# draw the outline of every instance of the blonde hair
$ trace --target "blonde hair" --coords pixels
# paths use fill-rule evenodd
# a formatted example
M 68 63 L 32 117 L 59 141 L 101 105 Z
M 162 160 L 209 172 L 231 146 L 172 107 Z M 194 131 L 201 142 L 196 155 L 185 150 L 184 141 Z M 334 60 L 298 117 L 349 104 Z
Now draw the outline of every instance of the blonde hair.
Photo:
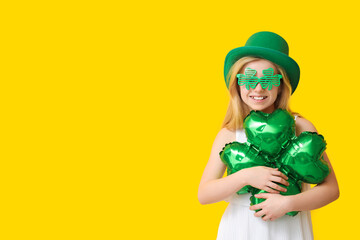
M 229 88 L 230 100 L 226 114 L 224 120 L 222 124 L 222 128 L 226 128 L 230 130 L 234 130 L 239 129 L 243 127 L 243 121 L 246 116 L 250 113 L 250 109 L 243 101 L 240 96 L 240 90 L 238 86 L 236 75 L 241 71 L 245 64 L 254 61 L 262 59 L 263 58 L 249 57 L 243 57 L 238 60 L 234 63 L 230 69 L 226 78 L 226 83 L 229 83 Z M 274 104 L 275 109 L 280 108 L 285 109 L 291 113 L 296 114 L 290 110 L 289 103 L 290 98 L 292 89 L 288 76 L 283 68 L 273 63 L 276 67 L 278 71 L 283 77 L 281 81 L 279 92 L 276 100 Z

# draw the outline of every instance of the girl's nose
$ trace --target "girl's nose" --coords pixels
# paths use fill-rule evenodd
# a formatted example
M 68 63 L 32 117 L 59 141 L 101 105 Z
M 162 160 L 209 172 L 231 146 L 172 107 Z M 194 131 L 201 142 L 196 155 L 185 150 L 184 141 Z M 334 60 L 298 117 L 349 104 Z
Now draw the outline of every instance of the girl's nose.
M 260 92 L 264 90 L 261 85 L 260 83 L 256 83 L 258 84 L 256 85 L 254 90 L 258 92 Z

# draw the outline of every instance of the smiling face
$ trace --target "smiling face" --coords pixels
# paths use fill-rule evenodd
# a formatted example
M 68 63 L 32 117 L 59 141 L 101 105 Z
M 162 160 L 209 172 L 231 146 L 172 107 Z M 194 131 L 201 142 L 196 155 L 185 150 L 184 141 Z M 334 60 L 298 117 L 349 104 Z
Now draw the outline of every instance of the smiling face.
M 273 86 L 271 90 L 263 89 L 259 83 L 258 83 L 254 89 L 250 87 L 248 91 L 245 85 L 239 86 L 241 98 L 248 107 L 252 110 L 258 110 L 263 112 L 270 113 L 275 110 L 274 103 L 277 98 L 282 83 L 278 86 Z M 255 76 L 259 78 L 263 76 L 263 70 L 265 69 L 274 68 L 274 75 L 279 73 L 276 66 L 270 61 L 263 59 L 258 60 L 254 61 L 245 64 L 240 72 L 242 74 L 244 74 L 246 68 L 250 68 L 256 70 L 256 74 Z

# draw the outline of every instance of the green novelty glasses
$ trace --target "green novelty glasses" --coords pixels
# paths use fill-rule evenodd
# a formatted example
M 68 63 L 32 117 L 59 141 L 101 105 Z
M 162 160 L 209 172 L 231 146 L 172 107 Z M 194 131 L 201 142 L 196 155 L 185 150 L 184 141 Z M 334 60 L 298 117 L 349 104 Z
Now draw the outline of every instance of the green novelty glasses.
M 238 85 L 240 86 L 245 85 L 247 90 L 249 90 L 249 86 L 250 87 L 254 89 L 259 82 L 261 86 L 264 89 L 268 88 L 268 90 L 272 90 L 272 86 L 279 86 L 280 84 L 280 80 L 283 76 L 279 74 L 274 75 L 274 68 L 264 69 L 262 72 L 264 76 L 259 78 L 255 76 L 257 70 L 249 68 L 245 68 L 245 74 L 238 74 L 236 75 L 238 79 Z

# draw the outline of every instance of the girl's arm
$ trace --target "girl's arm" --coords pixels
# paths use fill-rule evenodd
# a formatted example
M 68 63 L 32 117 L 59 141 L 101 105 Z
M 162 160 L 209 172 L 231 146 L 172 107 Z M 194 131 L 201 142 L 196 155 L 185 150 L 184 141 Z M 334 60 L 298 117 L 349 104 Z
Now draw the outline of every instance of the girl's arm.
M 281 183 L 287 186 L 289 184 L 284 180 L 288 178 L 276 169 L 265 167 L 255 167 L 241 170 L 223 178 L 222 177 L 225 171 L 226 167 L 222 162 L 219 155 L 225 144 L 230 142 L 235 141 L 234 136 L 235 134 L 223 127 L 218 134 L 213 144 L 209 160 L 206 166 L 200 182 L 198 193 L 198 199 L 201 204 L 207 204 L 221 201 L 234 194 L 247 184 L 263 190 L 274 193 L 280 193 L 276 190 L 285 191 L 287 190 L 274 183 L 275 182 Z
M 274 220 L 291 211 L 304 211 L 316 209 L 324 206 L 336 200 L 339 196 L 339 189 L 334 170 L 326 153 L 324 151 L 324 160 L 327 161 L 330 168 L 330 173 L 323 182 L 309 190 L 292 196 L 283 196 L 279 194 L 271 194 L 265 193 L 257 195 L 256 197 L 268 199 L 267 200 L 259 204 L 250 207 L 250 210 L 263 209 L 255 214 L 255 216 L 260 217 L 264 216 L 262 220 Z M 304 131 L 317 132 L 315 127 L 307 120 L 303 118 L 298 118 L 296 122 L 297 126 L 297 135 Z

